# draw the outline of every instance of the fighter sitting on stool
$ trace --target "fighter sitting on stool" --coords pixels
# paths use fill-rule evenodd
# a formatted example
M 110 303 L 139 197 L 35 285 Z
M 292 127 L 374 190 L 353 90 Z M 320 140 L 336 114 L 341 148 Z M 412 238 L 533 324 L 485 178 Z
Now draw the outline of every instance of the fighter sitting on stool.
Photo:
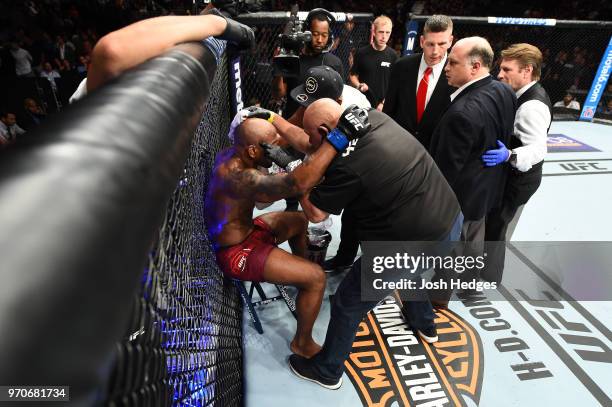
M 290 345 L 292 351 L 306 357 L 316 354 L 322 348 L 312 340 L 312 328 L 318 314 L 325 286 L 325 278 L 321 267 L 300 257 L 305 254 L 307 220 L 302 212 L 275 212 L 265 214 L 253 219 L 254 202 L 269 202 L 291 196 L 300 196 L 306 193 L 319 181 L 328 165 L 337 154 L 337 144 L 323 143 L 305 162 L 288 174 L 266 175 L 257 170 L 258 166 L 268 168 L 272 165 L 272 157 L 279 161 L 280 139 L 273 125 L 263 119 L 248 119 L 237 128 L 234 147 L 219 152 L 206 198 L 206 222 L 215 250 L 218 264 L 225 274 L 236 279 L 254 281 L 266 281 L 279 284 L 290 284 L 298 287 L 297 310 L 298 317 L 296 334 Z M 294 256 L 274 246 L 288 240 Z M 344 134 L 358 136 L 360 130 L 344 129 Z M 366 128 L 363 123 L 358 123 L 358 129 Z

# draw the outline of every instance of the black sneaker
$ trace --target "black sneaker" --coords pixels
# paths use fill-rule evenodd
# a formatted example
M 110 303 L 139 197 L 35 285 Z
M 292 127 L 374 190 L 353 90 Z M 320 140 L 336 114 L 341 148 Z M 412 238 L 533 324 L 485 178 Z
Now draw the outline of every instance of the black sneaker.
M 425 342 L 430 343 L 434 343 L 438 341 L 437 331 L 435 326 L 432 327 L 427 329 L 421 330 L 417 330 L 417 331 L 419 335 Z
M 352 262 L 350 262 L 346 264 L 340 264 L 336 261 L 336 257 L 332 258 L 324 261 L 323 266 L 324 271 L 328 273 L 335 272 L 341 272 L 348 271 L 352 266 Z
M 296 354 L 290 355 L 288 363 L 290 368 L 295 375 L 301 378 L 312 382 L 321 385 L 321 386 L 331 390 L 335 390 L 340 388 L 342 384 L 342 377 L 336 380 L 325 379 L 315 372 L 311 365 L 311 360 Z

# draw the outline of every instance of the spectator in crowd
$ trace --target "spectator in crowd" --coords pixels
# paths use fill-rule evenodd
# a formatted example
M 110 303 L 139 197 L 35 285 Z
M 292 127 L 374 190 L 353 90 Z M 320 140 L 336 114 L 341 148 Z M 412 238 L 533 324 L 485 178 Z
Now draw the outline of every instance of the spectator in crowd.
M 327 10 L 319 8 L 311 11 L 308 15 L 304 25 L 305 29 L 311 30 L 312 36 L 311 41 L 307 43 L 302 54 L 299 56 L 299 72 L 295 72 L 295 76 L 285 77 L 280 73 L 273 79 L 272 90 L 273 97 L 279 100 L 284 97 L 292 90 L 301 84 L 305 82 L 307 71 L 311 68 L 317 66 L 326 65 L 337 71 L 343 78 L 344 76 L 342 64 L 339 58 L 329 52 L 334 43 L 331 34 L 332 24 L 336 22 L 332 14 Z M 283 112 L 283 117 L 290 118 L 300 105 L 291 98 L 287 98 L 286 108 Z
M 394 50 L 387 46 L 392 30 L 393 26 L 391 19 L 386 16 L 379 16 L 374 20 L 372 28 L 373 34 L 373 39 L 372 43 L 357 50 L 354 57 L 354 62 L 349 75 L 350 84 L 366 95 L 370 104 L 378 110 L 382 111 L 383 106 L 388 86 L 391 67 L 394 64 L 398 57 Z
M 602 102 L 601 107 L 599 110 L 600 113 L 608 115 L 612 115 L 612 98 L 609 98 L 606 103 Z
M 39 52 L 34 55 L 34 59 L 36 64 L 43 65 L 47 61 L 53 62 L 57 59 L 55 45 L 50 34 L 46 32 L 43 32 L 39 44 Z
M 16 142 L 17 137 L 25 133 L 25 130 L 20 127 L 17 123 L 15 114 L 7 110 L 2 110 L 0 113 L 0 149 Z
M 28 51 L 24 49 L 17 43 L 13 42 L 11 45 L 11 53 L 15 61 L 15 72 L 18 77 L 34 77 L 34 74 L 32 70 L 32 62 L 33 60 L 31 55 Z
M 51 86 L 53 89 L 57 89 L 57 85 L 55 81 L 55 79 L 57 79 L 61 77 L 60 73 L 52 67 L 51 63 L 46 61 L 43 65 L 43 69 L 40 74 L 40 78 L 45 78 L 50 82 Z
M 540 186 L 544 159 L 547 152 L 547 138 L 552 119 L 552 107 L 549 96 L 539 82 L 541 75 L 542 55 L 539 49 L 531 44 L 519 43 L 504 49 L 501 53 L 502 58 L 498 79 L 512 87 L 518 99 L 518 107 L 514 122 L 514 131 L 507 148 L 500 140 L 497 148 L 487 151 L 483 158 L 485 165 L 491 166 L 508 164 L 510 169 L 501 203 L 487 214 L 485 238 L 486 241 L 504 242 L 510 239 L 524 206 Z M 505 257 L 505 245 L 497 243 L 487 248 L 488 260 L 482 276 L 487 280 L 501 283 Z
M 59 67 L 60 74 L 63 74 L 71 72 L 75 71 L 73 66 L 69 60 L 63 60 L 62 59 L 61 64 Z
M 55 53 L 56 65 L 60 66 L 64 65 L 64 61 L 68 61 L 70 64 L 74 64 L 76 60 L 75 48 L 73 44 L 69 42 L 65 42 L 64 38 L 61 34 L 56 37 L 55 49 Z
M 417 138 L 425 148 L 429 150 L 432 134 L 442 115 L 450 104 L 450 95 L 453 89 L 448 83 L 444 73 L 444 68 L 447 61 L 447 52 L 453 42 L 453 24 L 451 19 L 444 15 L 434 15 L 425 22 L 423 33 L 420 37 L 420 45 L 423 50 L 422 54 L 415 54 L 403 57 L 392 67 L 386 99 L 383 110 L 399 124 Z
M 551 73 L 555 73 L 559 75 L 561 74 L 568 58 L 568 53 L 564 50 L 559 50 L 555 56 L 554 60 L 549 65 L 551 72 Z
M 46 117 L 46 115 L 42 109 L 38 104 L 33 98 L 26 98 L 23 103 L 24 108 L 23 112 L 20 116 L 20 121 L 25 129 L 29 131 L 38 126 Z
M 12 55 L 11 50 L 10 44 L 0 42 L 0 77 L 14 77 L 16 73 L 15 60 Z
M 78 59 L 79 61 L 76 66 L 76 71 L 80 74 L 85 76 L 88 72 L 90 62 L 89 57 L 84 55 L 80 55 Z
M 575 100 L 574 101 L 574 96 L 570 93 L 566 93 L 562 100 L 555 103 L 553 107 L 562 107 L 570 109 L 580 110 L 580 103 Z
M 461 234 L 461 241 L 469 242 L 462 254 L 475 257 L 482 256 L 484 248 L 485 224 L 486 216 L 492 209 L 500 204 L 506 180 L 506 168 L 500 166 L 487 168 L 482 165 L 481 157 L 486 151 L 497 146 L 498 139 L 507 146 L 514 129 L 514 123 L 517 101 L 515 94 L 509 86 L 493 79 L 490 74 L 494 56 L 493 51 L 487 40 L 481 37 L 469 37 L 458 41 L 451 50 L 445 70 L 449 85 L 459 88 L 451 95 L 451 105 L 442 117 L 434 132 L 430 149 L 433 158 L 457 196 L 465 217 Z M 433 299 L 439 301 L 440 305 L 447 305 L 451 291 L 431 292 Z M 445 277 L 445 273 L 441 271 L 439 277 Z

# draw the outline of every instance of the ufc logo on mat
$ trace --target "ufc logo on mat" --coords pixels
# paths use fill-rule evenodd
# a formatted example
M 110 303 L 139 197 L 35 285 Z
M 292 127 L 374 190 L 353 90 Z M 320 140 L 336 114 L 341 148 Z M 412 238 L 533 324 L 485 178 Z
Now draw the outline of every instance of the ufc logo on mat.
M 353 124 L 356 130 L 362 129 L 364 128 L 360 121 L 351 113 L 348 113 L 345 117 L 349 122 Z

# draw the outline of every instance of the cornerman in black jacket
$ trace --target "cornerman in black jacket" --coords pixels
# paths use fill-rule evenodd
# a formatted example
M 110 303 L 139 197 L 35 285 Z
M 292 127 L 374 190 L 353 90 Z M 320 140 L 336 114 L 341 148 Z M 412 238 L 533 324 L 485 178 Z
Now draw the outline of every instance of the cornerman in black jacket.
M 498 79 L 512 87 L 518 98 L 518 108 L 514 122 L 514 132 L 507 147 L 500 140 L 498 148 L 487 151 L 483 158 L 485 165 L 490 166 L 502 165 L 510 169 L 501 204 L 493 209 L 487 216 L 485 237 L 486 241 L 498 241 L 503 242 L 510 239 L 524 206 L 541 184 L 543 160 L 547 152 L 547 137 L 552 117 L 552 106 L 549 96 L 539 82 L 543 58 L 540 50 L 535 46 L 524 43 L 512 45 L 501 52 L 502 59 Z M 505 244 L 490 244 L 487 250 L 489 257 L 483 277 L 490 281 L 501 282 L 505 257 Z
M 509 143 L 512 132 L 517 104 L 516 96 L 509 86 L 494 80 L 489 73 L 494 57 L 491 46 L 486 39 L 479 37 L 470 37 L 458 41 L 449 55 L 445 71 L 449 85 L 459 88 L 451 95 L 451 104 L 434 131 L 430 148 L 431 154 L 457 196 L 465 217 L 462 232 L 462 240 L 472 243 L 464 255 L 482 255 L 485 233 L 485 218 L 492 208 L 499 206 L 504 188 L 507 172 L 503 166 L 485 167 L 480 159 L 486 151 L 496 147 L 498 140 L 505 144 Z
M 362 115 L 355 113 L 351 120 L 346 110 L 343 114 L 338 104 L 329 99 L 320 99 L 310 105 L 304 116 L 304 130 L 309 135 L 311 144 L 316 145 L 325 138 L 334 146 L 335 128 L 348 129 L 347 133 L 358 133 L 360 138 L 347 146 L 340 146 L 343 152 L 337 155 L 325 173 L 324 179 L 299 201 L 310 221 L 321 222 L 331 213 L 338 214 L 344 209 L 350 211 L 354 217 L 359 242 L 371 241 L 450 242 L 459 239 L 462 217 L 458 203 L 450 187 L 423 146 L 386 115 L 374 109 Z M 341 387 L 345 361 L 349 356 L 360 322 L 382 299 L 391 293 L 391 289 L 377 290 L 371 298 L 366 297 L 367 284 L 362 284 L 362 278 L 370 273 L 370 267 L 358 258 L 340 284 L 331 303 L 331 315 L 324 345 L 321 351 L 310 359 L 297 355 L 290 356 L 289 363 L 294 374 L 329 389 Z M 432 306 L 428 299 L 417 296 L 404 307 L 403 311 L 412 330 L 428 343 L 435 343 L 438 339 Z M 356 117 L 363 130 L 369 122 L 365 135 L 354 125 Z
M 450 95 L 454 90 L 448 83 L 444 73 L 444 69 L 447 59 L 447 51 L 451 46 L 453 39 L 452 33 L 453 27 L 452 21 L 447 15 L 434 15 L 425 22 L 423 33 L 420 37 L 420 43 L 423 53 L 403 57 L 392 66 L 383 111 L 418 139 L 427 150 L 430 144 L 431 136 L 440 119 L 450 104 Z

